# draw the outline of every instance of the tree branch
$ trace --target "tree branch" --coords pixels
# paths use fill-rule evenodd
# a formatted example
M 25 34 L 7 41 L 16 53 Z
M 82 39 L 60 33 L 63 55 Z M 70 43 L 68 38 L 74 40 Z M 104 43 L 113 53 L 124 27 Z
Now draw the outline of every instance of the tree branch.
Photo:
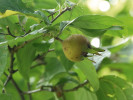
M 80 84 L 77 86 L 71 89 L 65 90 L 62 91 L 64 92 L 68 92 L 75 91 L 82 87 L 84 87 L 87 83 L 88 85 L 89 81 L 87 79 L 84 83 Z
M 52 24 L 57 18 L 58 20 L 58 16 L 59 17 L 64 13 L 67 11 L 69 11 L 73 8 L 69 7 L 66 7 L 63 11 L 56 16 L 51 22 Z
M 10 35 L 8 34 L 0 33 L 2 35 Z
M 14 49 L 16 47 L 10 48 L 8 45 L 8 47 L 10 54 L 10 58 L 11 60 L 10 61 L 9 74 L 6 81 L 5 80 L 4 87 L 5 87 L 9 81 L 10 79 L 17 90 L 21 98 L 21 100 L 25 100 L 24 95 L 22 95 L 22 92 L 15 81 L 12 76 L 14 72 L 13 68 L 13 64 L 15 59 L 14 58 L 14 52 L 15 54 Z M 3 92 L 6 92 L 4 90 L 3 88 Z M 7 76 L 6 72 L 5 75 Z
M 6 34 L 0 33 L 1 34 L 5 35 L 9 35 L 15 38 L 20 37 L 24 37 L 25 36 L 31 32 L 31 30 L 30 30 L 26 33 L 25 31 L 25 34 L 20 36 L 16 36 L 11 33 L 9 26 L 5 27 L 7 28 L 8 34 Z
M 10 63 L 9 72 L 10 74 L 9 75 L 5 74 L 7 75 L 7 79 L 4 84 L 4 88 L 10 80 L 11 80 L 13 71 L 13 67 L 14 57 L 14 52 L 12 47 L 11 49 L 8 45 L 8 47 L 10 54 Z M 4 89 L 3 87 L 3 92 L 5 92 Z
M 28 91 L 32 90 L 31 89 L 30 83 L 28 81 L 27 85 L 28 87 Z M 29 94 L 29 99 L 32 100 L 32 94 Z
M 21 100 L 25 100 L 24 95 L 21 93 L 23 93 L 13 78 L 11 80 L 13 85 L 14 85 L 18 92 L 21 98 Z
M 22 93 L 25 94 L 30 94 L 43 91 L 56 92 L 58 92 L 58 88 L 56 86 L 42 86 L 40 89 L 29 91 Z M 75 91 L 82 87 L 84 87 L 87 83 L 88 85 L 89 81 L 87 79 L 84 83 L 80 84 L 77 86 L 71 89 L 63 90 L 61 91 L 64 92 L 68 92 Z M 47 87 L 47 89 L 45 88 Z
M 49 52 L 56 51 L 53 49 L 49 49 L 49 50 L 41 55 L 36 56 L 34 60 L 40 59 L 44 59 L 42 58 Z
M 33 90 L 25 92 L 22 93 L 25 94 L 30 94 L 38 92 L 45 91 L 54 92 L 55 90 L 54 91 L 54 86 L 43 86 L 39 89 Z

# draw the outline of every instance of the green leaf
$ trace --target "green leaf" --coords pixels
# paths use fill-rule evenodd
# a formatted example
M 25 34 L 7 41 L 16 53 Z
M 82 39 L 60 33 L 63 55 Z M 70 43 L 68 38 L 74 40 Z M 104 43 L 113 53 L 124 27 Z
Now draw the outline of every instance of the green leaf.
M 0 12 L 4 13 L 6 10 L 19 11 L 17 12 L 28 13 L 33 13 L 33 10 L 29 8 L 27 8 L 25 4 L 20 0 L 0 0 Z
M 104 63 L 102 66 L 102 68 L 109 67 L 107 68 L 111 68 L 110 69 L 115 71 L 115 70 L 119 72 L 120 73 L 124 74 L 124 77 L 125 75 L 127 79 L 131 81 L 133 80 L 133 76 L 132 78 L 133 74 L 133 71 L 132 73 L 133 67 L 132 68 L 133 64 L 131 63 L 126 63 L 122 62 L 120 63 L 106 63 L 108 64 Z
M 78 90 L 66 93 L 65 94 L 66 99 L 69 100 L 97 100 L 96 94 L 94 93 L 90 93 L 92 92 L 88 91 L 84 88 L 79 88 Z M 73 83 L 67 83 L 67 86 L 66 84 L 65 89 L 70 89 L 76 87 L 74 86 L 78 86 Z
M 132 95 L 133 93 L 133 89 L 130 85 L 120 78 L 115 76 L 104 76 L 104 77 L 100 79 L 100 87 L 98 91 L 97 90 L 97 95 L 99 100 L 131 100 L 133 99 Z
M 14 45 L 20 42 L 25 42 L 23 41 L 31 40 L 38 37 L 42 36 L 43 34 L 47 32 L 47 31 L 42 28 L 41 29 L 30 32 L 29 34 L 23 37 L 18 37 L 10 40 L 4 41 L 0 43 L 0 46 L 7 45 Z
M 34 43 L 33 45 L 37 51 L 41 51 L 46 52 L 48 51 L 51 44 L 52 43 L 45 42 L 47 41 L 43 42 L 43 41 L 40 43 Z
M 118 27 L 119 26 L 123 26 L 123 23 L 116 19 L 112 17 L 99 15 L 84 15 L 86 16 L 81 16 L 75 19 L 74 20 L 72 24 L 71 22 L 71 25 L 78 28 L 89 29 L 105 29 L 109 28 L 113 26 L 113 27 L 117 26 Z
M 19 71 L 26 80 L 30 79 L 29 78 L 30 68 L 33 61 L 35 57 L 35 49 L 32 44 L 32 42 L 27 44 L 24 46 L 24 48 L 19 49 L 17 53 L 18 68 Z
M 39 21 L 37 20 L 42 20 L 48 25 L 52 24 L 51 23 L 47 16 L 42 12 L 40 11 L 39 10 L 34 12 L 33 7 L 32 9 L 27 7 L 27 5 L 26 4 L 21 1 L 23 0 L 11 0 L 13 1 L 8 0 L 4 1 L 6 0 L 0 0 L 0 10 L 1 14 L 0 12 L 0 18 L 2 18 L 12 15 L 17 15 L 15 14 L 19 15 L 17 14 L 21 15 L 25 15 L 29 17 L 34 18 L 32 19 Z M 39 19 L 36 19 L 37 18 Z
M 54 94 L 50 92 L 44 91 L 41 92 L 33 93 L 32 96 L 34 100 L 56 100 L 54 99 L 50 99 L 54 97 Z
M 58 59 L 54 57 L 47 57 L 46 61 L 47 63 L 45 72 L 44 76 L 45 76 L 44 80 L 45 78 L 45 81 L 50 81 L 50 79 L 51 79 L 57 74 L 61 73 L 62 72 L 66 72 L 65 68 L 64 67 Z
M 13 100 L 13 97 L 9 94 L 0 94 L 0 96 L 1 100 Z
M 40 11 L 35 11 L 34 15 L 35 14 L 36 14 L 42 17 L 42 18 L 47 25 L 50 25 L 51 23 L 47 16 L 42 12 Z
M 82 60 L 84 61 L 78 62 L 74 65 L 77 66 L 84 74 L 88 80 L 89 80 L 90 84 L 94 90 L 95 91 L 97 91 L 99 87 L 99 82 L 97 74 L 95 68 L 91 62 L 87 60 Z
M 50 84 L 51 83 L 54 85 L 62 85 L 62 86 L 66 84 L 67 83 L 71 82 L 79 84 L 79 83 L 76 79 L 71 76 L 73 75 L 71 75 L 67 72 L 62 72 L 57 74 L 50 80 Z
M 133 17 L 129 15 L 126 14 L 122 16 L 117 16 L 117 18 L 121 21 L 127 26 L 128 32 L 127 36 L 131 36 L 133 33 L 133 28 L 132 27 L 133 25 L 132 20 L 133 22 Z
M 8 52 L 7 45 L 3 46 L 0 46 L 0 78 L 3 73 L 6 67 L 7 62 Z M 0 35 L 0 43 L 4 41 L 5 41 L 5 36 L 4 35 Z
M 74 21 L 62 21 L 60 24 L 59 30 L 60 28 L 60 33 L 62 33 L 62 32 L 65 28 L 67 26 Z
M 63 31 L 65 27 L 69 25 L 69 26 L 74 27 L 78 29 L 83 32 L 83 33 L 92 37 L 94 37 L 102 35 L 109 30 L 111 31 L 115 31 L 116 33 L 114 34 L 110 32 L 111 33 L 107 33 L 109 34 L 112 35 L 110 34 L 117 36 L 121 36 L 126 34 L 125 31 L 126 33 L 126 29 L 122 22 L 112 17 L 107 16 L 95 15 L 83 15 L 85 16 L 81 16 L 71 21 L 65 21 L 61 22 L 60 26 L 60 30 L 61 32 Z M 119 31 L 122 30 L 124 31 Z
M 4 86 L 4 85 L 2 81 L 0 79 L 0 92 L 1 94 Z

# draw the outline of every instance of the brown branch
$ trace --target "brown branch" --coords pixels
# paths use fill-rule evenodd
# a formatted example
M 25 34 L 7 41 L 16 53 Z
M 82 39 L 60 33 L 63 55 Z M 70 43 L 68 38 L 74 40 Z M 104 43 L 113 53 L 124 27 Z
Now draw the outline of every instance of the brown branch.
M 20 36 L 16 36 L 11 33 L 9 26 L 5 27 L 7 28 L 8 34 L 6 34 L 0 33 L 1 34 L 5 35 L 9 35 L 15 38 L 22 37 L 23 37 L 30 33 L 32 31 L 30 30 L 26 33 L 25 31 L 25 34 Z
M 15 81 L 12 76 L 13 74 L 13 70 L 14 72 L 13 68 L 13 64 L 15 59 L 14 58 L 14 52 L 15 54 L 14 49 L 16 47 L 10 48 L 8 45 L 8 47 L 10 54 L 10 65 L 9 70 L 9 74 L 8 76 L 5 72 L 6 77 L 7 75 L 7 80 L 5 81 L 4 86 L 5 87 L 9 81 L 10 79 L 18 92 L 21 98 L 21 100 L 25 100 L 24 95 L 22 95 L 22 92 Z M 4 90 L 3 88 L 3 92 L 6 92 Z
M 10 35 L 8 34 L 0 33 L 2 35 Z
M 87 83 L 88 85 L 89 81 L 87 79 L 84 83 L 80 84 L 77 86 L 71 89 L 63 90 L 63 92 L 68 92 L 75 91 L 82 87 L 84 87 Z
M 58 12 L 59 11 L 55 11 L 55 12 L 49 15 L 48 17 L 52 16 L 52 18 L 54 14 Z
M 49 52 L 56 51 L 53 49 L 49 49 L 49 50 L 41 55 L 36 56 L 34 60 L 40 59 L 44 59 L 42 58 Z
M 13 71 L 13 67 L 14 57 L 14 52 L 12 47 L 11 49 L 8 45 L 8 47 L 10 54 L 10 60 L 11 58 L 10 63 L 9 72 L 10 74 L 9 75 L 5 74 L 7 75 L 7 79 L 4 84 L 4 88 L 10 80 L 11 80 Z M 3 92 L 5 92 L 4 89 L 3 87 Z
M 40 89 L 29 91 L 22 93 L 25 94 L 30 94 L 43 91 L 56 92 L 58 92 L 58 88 L 55 86 L 42 86 Z M 84 87 L 87 83 L 88 85 L 89 81 L 87 79 L 84 83 L 80 84 L 77 86 L 71 89 L 64 90 L 62 89 L 63 94 L 65 92 L 69 92 L 79 90 L 77 89 Z M 62 98 L 65 99 L 65 97 Z
M 21 98 L 21 100 L 25 100 L 24 95 L 21 93 L 23 93 L 13 78 L 11 80 L 13 85 L 14 85 L 19 94 Z
M 61 42 L 63 42 L 63 40 L 57 37 L 55 37 L 55 39 Z
M 6 26 L 6 28 L 8 32 L 9 35 L 16 38 L 18 36 L 13 35 L 10 30 L 9 27 L 10 26 Z
M 73 8 L 69 7 L 66 7 L 63 11 L 56 16 L 51 22 L 52 24 L 57 18 L 58 20 L 58 16 L 59 17 L 64 13 L 67 11 L 69 11 Z

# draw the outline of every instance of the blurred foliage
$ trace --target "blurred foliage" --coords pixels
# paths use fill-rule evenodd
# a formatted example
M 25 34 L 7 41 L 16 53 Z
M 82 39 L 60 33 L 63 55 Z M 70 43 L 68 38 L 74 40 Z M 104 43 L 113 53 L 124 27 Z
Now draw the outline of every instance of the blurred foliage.
M 4 100 L 66 100 L 82 100 L 80 99 L 87 100 L 133 100 L 133 87 L 132 89 L 133 81 L 133 27 L 133 0 L 0 0 L 0 99 Z M 86 59 L 80 62 L 72 62 L 67 59 L 64 54 L 62 48 L 60 41 L 65 39 L 72 34 L 81 34 L 87 37 L 91 44 L 92 40 L 96 38 L 100 39 L 100 48 L 104 49 L 104 52 L 99 52 L 99 55 L 90 54 L 88 53 L 90 61 L 86 58 Z M 32 93 L 31 95 L 27 94 L 23 94 L 25 99 L 23 99 L 21 92 L 27 91 L 32 92 L 37 89 L 40 89 L 40 92 Z M 47 91 L 42 91 L 45 85 Z M 56 37 L 60 38 L 61 40 L 57 42 Z M 88 80 L 88 83 L 84 85 L 85 80 Z M 81 87 L 76 90 L 75 88 L 73 88 L 77 86 Z M 65 91 L 73 89 L 75 90 L 67 92 Z M 49 92 L 53 90 L 57 90 L 53 92 Z M 14 83 L 14 81 L 17 85 L 17 88 Z M 54 86 L 50 89 L 49 88 L 50 86 Z M 6 85 L 7 79 L 8 81 Z

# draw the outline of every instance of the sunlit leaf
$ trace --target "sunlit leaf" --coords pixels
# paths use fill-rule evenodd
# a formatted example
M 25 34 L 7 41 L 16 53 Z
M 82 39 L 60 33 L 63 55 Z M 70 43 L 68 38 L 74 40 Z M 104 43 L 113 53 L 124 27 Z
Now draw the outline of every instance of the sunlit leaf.
M 97 91 L 99 87 L 99 82 L 97 74 L 95 68 L 91 62 L 87 60 L 82 60 L 84 61 L 78 62 L 75 64 L 84 74 L 90 83 L 92 87 L 94 90 L 95 91 Z

